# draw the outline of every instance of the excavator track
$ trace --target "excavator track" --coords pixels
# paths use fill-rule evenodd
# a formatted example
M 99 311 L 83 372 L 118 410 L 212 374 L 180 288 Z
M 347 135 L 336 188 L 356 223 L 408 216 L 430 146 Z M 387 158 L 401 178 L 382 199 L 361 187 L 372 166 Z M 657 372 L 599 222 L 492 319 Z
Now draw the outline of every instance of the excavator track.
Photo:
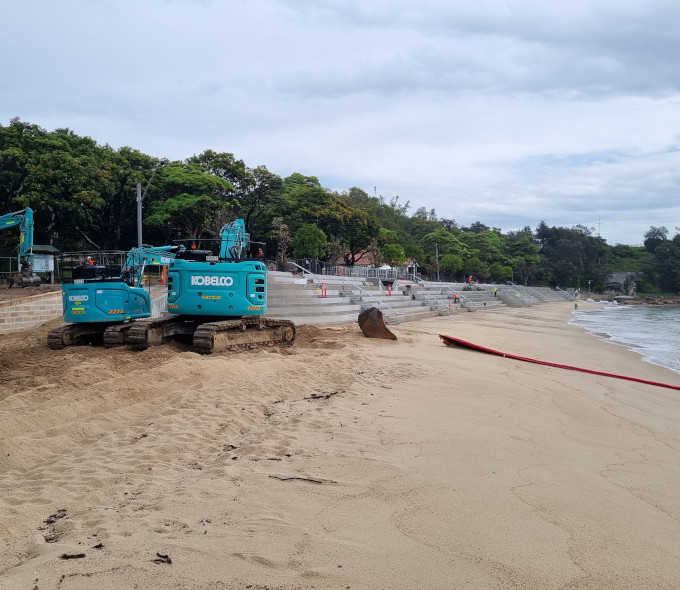
M 53 350 L 60 350 L 67 346 L 71 346 L 71 334 L 70 325 L 63 325 L 52 329 L 48 332 L 47 341 L 48 347 Z
M 203 321 L 182 316 L 175 316 L 137 321 L 128 332 L 127 344 L 135 350 L 144 350 L 151 346 L 161 345 L 177 336 L 193 337 L 193 350 L 201 354 L 209 354 L 226 350 L 243 350 L 266 346 L 292 344 L 295 338 L 295 326 L 291 321 L 256 317 L 244 318 L 216 321 Z
M 134 324 L 131 322 L 127 322 L 122 324 L 116 324 L 108 327 L 103 334 L 103 343 L 106 348 L 111 348 L 121 346 L 126 344 L 129 331 Z
M 103 332 L 107 326 L 106 325 L 74 324 L 64 324 L 52 329 L 48 332 L 47 341 L 48 347 L 53 350 L 59 350 L 69 346 L 85 345 L 92 344 L 101 344 Z
M 64 324 L 50 330 L 47 336 L 48 347 L 53 350 L 60 350 L 66 347 L 81 345 L 103 345 L 108 348 L 120 346 L 126 343 L 127 333 L 134 324 L 130 322 L 112 324 L 104 323 Z
M 262 346 L 283 345 L 291 345 L 295 338 L 295 325 L 290 321 L 256 317 L 206 323 L 199 326 L 194 334 L 193 345 L 194 351 L 203 354 L 209 354 L 226 350 L 236 351 L 257 348 Z
M 166 329 L 174 324 L 179 320 L 179 317 L 167 317 L 146 319 L 135 322 L 132 328 L 128 331 L 127 343 L 132 349 L 141 351 L 146 349 L 151 346 L 161 345 L 169 339 L 165 332 Z

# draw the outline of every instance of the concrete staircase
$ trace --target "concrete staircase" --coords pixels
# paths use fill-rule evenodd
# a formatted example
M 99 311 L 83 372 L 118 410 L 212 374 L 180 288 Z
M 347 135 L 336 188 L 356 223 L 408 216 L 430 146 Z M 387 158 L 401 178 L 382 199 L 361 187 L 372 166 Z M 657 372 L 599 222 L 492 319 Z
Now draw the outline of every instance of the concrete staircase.
M 537 293 L 543 297 L 543 302 L 562 302 L 566 300 L 571 300 L 569 293 L 563 291 L 559 292 L 549 287 L 532 287 L 530 291 Z M 523 289 L 527 289 L 528 288 L 520 287 Z
M 360 313 L 371 307 L 376 307 L 382 312 L 385 323 L 396 323 L 440 315 L 447 315 L 456 309 L 456 305 L 451 303 L 447 297 L 440 292 L 434 291 L 425 294 L 422 290 L 413 288 L 398 290 L 386 288 L 376 280 L 365 280 L 355 277 L 344 277 L 328 275 L 294 275 L 289 272 L 270 271 L 268 275 L 267 310 L 264 317 L 269 317 L 290 320 L 297 324 L 332 324 L 356 322 Z
M 423 294 L 421 295 L 426 298 L 431 295 L 439 299 L 448 299 L 452 297 L 454 293 L 458 295 L 461 307 L 465 308 L 472 311 L 488 307 L 505 305 L 506 303 L 499 297 L 501 288 L 497 286 L 497 290 L 494 296 L 494 285 L 476 285 L 471 287 L 463 283 L 426 282 L 422 282 L 417 285 L 410 285 L 411 289 Z M 409 289 L 409 283 L 405 281 L 398 281 L 399 288 L 405 287 Z
M 519 285 L 504 285 L 499 287 L 499 297 L 509 305 L 531 305 L 535 303 L 558 302 L 569 300 L 569 294 L 564 291 L 556 291 L 548 287 L 527 287 Z

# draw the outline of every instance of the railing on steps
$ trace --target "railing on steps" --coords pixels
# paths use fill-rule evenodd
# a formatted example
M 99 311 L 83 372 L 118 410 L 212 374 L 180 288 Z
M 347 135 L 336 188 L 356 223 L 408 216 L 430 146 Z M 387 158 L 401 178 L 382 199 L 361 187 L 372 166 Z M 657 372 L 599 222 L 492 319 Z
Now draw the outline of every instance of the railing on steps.
M 439 311 L 442 309 L 450 309 L 449 303 L 443 303 L 438 299 L 431 294 L 426 291 L 421 291 L 423 294 L 423 301 L 427 299 L 435 301 L 435 305 L 429 305 L 431 311 Z M 400 284 L 400 280 L 395 280 L 392 286 L 393 290 L 398 290 L 398 285 Z M 407 290 L 410 290 L 410 284 L 407 284 Z M 415 294 L 411 292 L 411 296 L 415 299 Z M 406 290 L 402 292 L 406 294 Z
M 518 290 L 511 287 L 507 287 L 500 291 L 500 295 L 502 299 L 507 299 L 506 303 L 509 305 L 532 306 L 532 299 L 520 293 Z
M 531 287 L 525 287 L 528 291 L 540 301 L 547 302 L 549 301 L 549 298 L 537 291 Z
M 556 286 L 555 290 L 558 294 L 562 295 L 563 298 L 569 301 L 572 299 L 572 295 Z
M 296 263 L 288 261 L 288 266 L 294 267 L 296 270 L 301 272 L 303 276 L 309 275 L 312 279 L 312 281 L 316 281 L 320 283 L 322 282 L 317 275 L 308 270 L 301 266 Z
M 468 309 L 472 309 L 483 306 L 478 303 L 473 301 L 458 291 L 450 287 L 445 285 L 444 288 L 450 291 L 454 299 L 458 299 L 460 303 L 461 307 Z
M 431 311 L 439 311 L 440 306 L 441 304 L 439 300 L 430 293 L 426 292 L 423 292 L 423 301 L 425 302 L 430 301 L 434 301 L 434 307 L 431 303 L 429 306 Z

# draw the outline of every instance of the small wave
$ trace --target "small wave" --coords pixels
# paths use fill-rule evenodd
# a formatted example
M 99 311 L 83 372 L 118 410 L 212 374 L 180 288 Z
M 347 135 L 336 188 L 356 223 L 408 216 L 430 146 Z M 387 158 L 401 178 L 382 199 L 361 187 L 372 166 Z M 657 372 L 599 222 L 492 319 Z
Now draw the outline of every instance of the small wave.
M 640 354 L 646 362 L 664 367 L 680 374 L 680 308 L 632 306 L 611 306 L 592 310 L 574 312 L 569 323 L 583 327 L 590 333 L 597 337 L 626 347 Z

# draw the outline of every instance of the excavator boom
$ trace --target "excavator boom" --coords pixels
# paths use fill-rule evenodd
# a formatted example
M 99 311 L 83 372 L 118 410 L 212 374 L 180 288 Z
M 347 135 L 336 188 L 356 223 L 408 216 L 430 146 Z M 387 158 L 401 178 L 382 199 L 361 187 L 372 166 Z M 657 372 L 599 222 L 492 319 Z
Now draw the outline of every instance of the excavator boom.
M 17 226 L 20 226 L 19 259 L 20 270 L 12 279 L 12 285 L 24 287 L 27 286 L 40 286 L 41 280 L 33 271 L 33 239 L 34 231 L 33 210 L 28 207 L 25 209 L 0 216 L 0 230 Z

